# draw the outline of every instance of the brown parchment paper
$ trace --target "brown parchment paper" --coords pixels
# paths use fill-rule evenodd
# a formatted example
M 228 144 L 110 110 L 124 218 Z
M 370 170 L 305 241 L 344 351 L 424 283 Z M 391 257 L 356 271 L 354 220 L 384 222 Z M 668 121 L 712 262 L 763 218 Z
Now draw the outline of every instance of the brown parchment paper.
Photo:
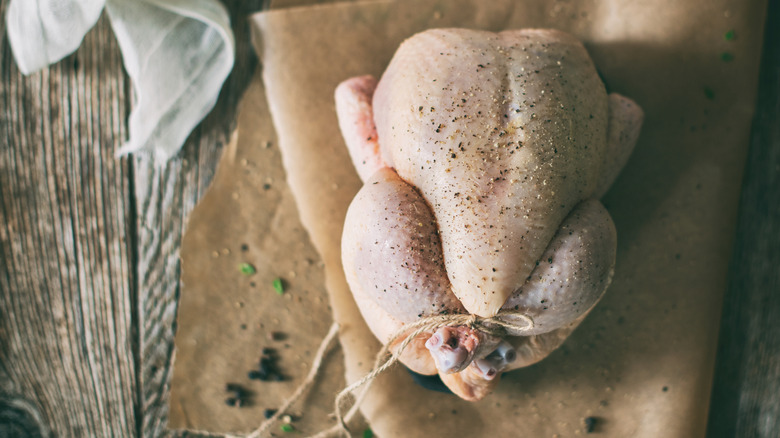
M 182 241 L 182 297 L 177 318 L 176 356 L 171 389 L 169 428 L 216 432 L 250 432 L 264 419 L 264 410 L 277 408 L 297 387 L 309 370 L 316 351 L 331 322 L 321 260 L 300 223 L 295 203 L 286 183 L 278 146 L 267 108 L 263 84 L 258 75 L 248 88 L 239 107 L 238 129 L 224 153 L 211 187 L 189 217 L 188 229 Z M 317 430 L 332 410 L 332 394 L 344 385 L 343 359 L 340 351 L 334 349 L 329 356 L 321 378 L 311 390 L 305 415 L 297 407 L 292 411 L 297 429 Z M 263 348 L 274 348 L 278 367 L 285 379 L 280 382 L 261 382 L 247 378 L 250 370 L 258 370 Z M 248 394 L 242 407 L 229 407 L 224 401 L 235 395 L 225 389 L 228 383 L 240 385 Z M 280 296 L 272 285 L 276 278 L 282 278 L 284 292 Z M 239 269 L 245 262 L 257 271 L 249 276 Z
M 595 417 L 598 436 L 673 437 L 704 436 L 718 325 L 742 171 L 754 101 L 765 1 L 629 1 L 430 1 L 368 2 L 300 8 L 258 14 L 253 18 L 268 98 L 286 173 L 303 224 L 324 263 L 324 274 L 333 316 L 340 324 L 347 381 L 354 381 L 367 371 L 379 346 L 363 322 L 349 292 L 341 270 L 339 250 L 343 219 L 348 205 L 360 185 L 338 131 L 332 96 L 336 84 L 351 76 L 369 73 L 379 76 L 401 40 L 425 28 L 454 26 L 498 30 L 522 27 L 553 27 L 573 33 L 584 41 L 609 89 L 632 97 L 646 110 L 646 120 L 638 146 L 626 168 L 604 200 L 617 225 L 619 245 L 615 279 L 603 300 L 560 349 L 539 364 L 505 375 L 497 391 L 479 404 L 418 388 L 399 366 L 376 381 L 361 410 L 380 437 L 487 436 L 572 436 L 586 433 L 583 418 Z M 217 306 L 236 322 L 242 313 L 256 323 L 257 315 L 281 312 L 279 301 L 265 294 L 249 307 L 228 309 L 238 297 L 255 296 L 251 287 L 227 296 L 225 283 L 236 286 L 248 279 L 235 276 L 236 259 L 217 257 L 219 266 L 209 267 L 205 256 L 221 249 L 216 240 L 195 241 L 192 233 L 218 233 L 233 252 L 239 242 L 275 234 L 276 226 L 229 230 L 237 217 L 249 224 L 254 215 L 280 209 L 264 201 L 261 181 L 237 170 L 236 155 L 252 156 L 258 172 L 279 171 L 278 164 L 266 165 L 261 138 L 244 142 L 241 137 L 269 129 L 262 103 L 254 102 L 252 111 L 242 108 L 238 139 L 230 172 L 220 172 L 214 182 L 242 188 L 240 202 L 210 200 L 214 187 L 193 215 L 182 251 L 184 288 L 182 292 L 171 403 L 171 426 L 222 431 L 246 431 L 253 424 L 205 392 L 203 378 L 219 391 L 229 362 L 181 364 L 202 359 L 210 349 L 235 350 L 242 356 L 266 342 L 259 331 L 252 336 L 213 334 L 222 330 L 209 316 Z M 295 337 L 304 349 L 312 352 L 332 317 L 325 304 L 311 299 L 288 311 L 305 308 L 310 325 Z M 330 363 L 320 385 L 301 408 L 305 418 L 318 417 L 331 408 L 330 397 L 340 383 L 338 364 Z M 291 264 L 306 278 L 312 298 L 323 273 L 314 262 L 311 277 L 301 271 L 302 255 L 288 249 L 262 261 Z M 281 233 L 292 248 L 307 237 Z M 304 433 L 316 432 L 318 424 L 300 425 Z M 286 394 L 272 392 L 268 405 Z M 292 391 L 293 381 L 276 388 Z M 732 29 L 736 39 L 723 38 Z M 289 209 L 285 221 L 295 222 Z

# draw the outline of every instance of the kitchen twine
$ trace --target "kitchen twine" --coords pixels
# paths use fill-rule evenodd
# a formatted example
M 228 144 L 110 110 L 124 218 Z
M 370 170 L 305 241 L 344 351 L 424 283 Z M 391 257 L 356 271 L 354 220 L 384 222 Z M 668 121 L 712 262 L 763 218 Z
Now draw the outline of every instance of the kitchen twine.
M 361 379 L 343 389 L 335 398 L 335 416 L 337 424 L 310 437 L 311 438 L 325 438 L 337 436 L 352 437 L 346 425 L 355 415 L 371 384 L 377 377 L 396 363 L 403 352 L 418 335 L 446 326 L 465 325 L 484 334 L 501 337 L 507 335 L 518 336 L 528 332 L 534 328 L 534 320 L 526 314 L 518 311 L 505 310 L 492 317 L 485 318 L 477 315 L 465 314 L 443 315 L 425 317 L 413 323 L 405 325 L 395 332 L 389 340 L 378 353 L 372 370 Z M 283 404 L 274 415 L 265 421 L 245 438 L 260 438 L 313 384 L 322 367 L 323 358 L 336 337 L 339 329 L 338 323 L 334 322 L 319 347 L 309 372 L 305 379 L 292 395 Z M 354 402 L 347 412 L 343 414 L 344 405 L 350 395 L 363 385 L 367 385 L 355 398 Z M 397 349 L 387 358 L 391 346 L 402 337 L 403 340 Z M 223 435 L 228 438 L 240 438 L 234 435 Z M 224 436 L 222 435 L 206 434 L 210 436 Z

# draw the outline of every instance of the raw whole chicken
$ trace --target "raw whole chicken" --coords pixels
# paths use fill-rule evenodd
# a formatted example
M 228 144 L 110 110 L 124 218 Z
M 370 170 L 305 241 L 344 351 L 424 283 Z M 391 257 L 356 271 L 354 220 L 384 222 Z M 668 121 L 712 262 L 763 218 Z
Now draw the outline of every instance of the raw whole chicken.
M 342 241 L 342 256 L 346 277 L 360 311 L 374 335 L 385 344 L 403 326 L 426 316 L 459 313 L 491 317 L 504 308 L 519 311 L 534 319 L 533 329 L 522 336 L 495 337 L 466 326 L 448 326 L 417 336 L 399 358 L 412 371 L 428 375 L 437 374 L 455 394 L 467 400 L 480 400 L 496 386 L 502 372 L 536 363 L 558 347 L 600 299 L 610 282 L 616 257 L 616 233 L 611 217 L 599 201 L 626 162 L 637 139 L 644 113 L 631 99 L 607 92 L 582 44 L 568 34 L 552 30 L 515 30 L 498 33 L 460 29 L 435 29 L 416 34 L 401 45 L 378 83 L 372 76 L 353 77 L 339 85 L 335 94 L 339 124 L 354 164 L 364 184 L 348 209 Z

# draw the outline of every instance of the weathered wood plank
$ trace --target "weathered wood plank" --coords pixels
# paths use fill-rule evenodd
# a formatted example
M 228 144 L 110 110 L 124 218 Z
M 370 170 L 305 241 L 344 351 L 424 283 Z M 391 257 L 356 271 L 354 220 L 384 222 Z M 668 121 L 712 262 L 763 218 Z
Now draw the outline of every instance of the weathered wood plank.
M 264 0 L 243 1 L 224 1 L 230 12 L 236 43 L 236 64 L 222 91 L 216 107 L 188 139 L 182 151 L 163 168 L 156 168 L 150 157 L 139 157 L 134 160 L 135 169 L 134 173 L 138 248 L 139 318 L 141 364 L 139 374 L 143 411 L 142 437 L 156 437 L 164 433 L 168 412 L 169 383 L 172 371 L 173 344 L 179 289 L 180 262 L 178 254 L 187 217 L 207 188 L 212 178 L 223 147 L 228 141 L 235 124 L 235 112 L 238 102 L 254 71 L 257 61 L 250 44 L 248 16 L 264 7 Z
M 0 217 L 0 411 L 0 417 L 12 416 L 19 420 L 2 433 L 67 436 L 134 436 L 136 432 L 136 385 L 132 325 L 134 297 L 130 243 L 127 239 L 131 235 L 129 161 L 113 158 L 125 135 L 127 87 L 117 46 L 107 20 L 101 19 L 76 54 L 41 72 L 24 78 L 16 69 L 4 31 L 0 53 Z M 0 9 L 4 20 L 6 2 L 2 2 Z
M 777 25 L 780 20 L 780 2 L 769 2 L 756 117 L 754 123 L 749 154 L 743 184 L 735 245 L 731 267 L 729 288 L 725 298 L 714 385 L 708 427 L 708 437 L 749 437 L 772 438 L 780 436 L 780 29 Z

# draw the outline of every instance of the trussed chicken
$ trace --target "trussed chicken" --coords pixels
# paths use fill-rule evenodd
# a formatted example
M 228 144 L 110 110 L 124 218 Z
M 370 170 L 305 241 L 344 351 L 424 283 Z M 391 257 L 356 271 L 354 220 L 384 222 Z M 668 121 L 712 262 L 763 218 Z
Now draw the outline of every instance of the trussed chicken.
M 342 242 L 342 257 L 346 276 L 360 310 L 373 333 L 384 343 L 404 325 L 430 315 L 468 313 L 490 318 L 503 308 L 521 311 L 534 319 L 534 329 L 525 336 L 496 338 L 463 326 L 444 327 L 416 338 L 401 356 L 402 363 L 422 374 L 438 374 L 455 393 L 468 400 L 480 400 L 496 385 L 501 372 L 536 362 L 557 348 L 602 296 L 610 281 L 615 260 L 616 238 L 613 222 L 599 200 L 625 163 L 637 139 L 643 115 L 636 103 L 616 94 L 608 95 L 583 45 L 567 34 L 551 30 L 520 30 L 497 33 L 459 29 L 438 29 L 416 34 L 402 44 L 379 82 L 368 75 L 347 80 L 337 88 L 335 97 L 340 126 L 352 159 L 364 184 L 348 210 Z

